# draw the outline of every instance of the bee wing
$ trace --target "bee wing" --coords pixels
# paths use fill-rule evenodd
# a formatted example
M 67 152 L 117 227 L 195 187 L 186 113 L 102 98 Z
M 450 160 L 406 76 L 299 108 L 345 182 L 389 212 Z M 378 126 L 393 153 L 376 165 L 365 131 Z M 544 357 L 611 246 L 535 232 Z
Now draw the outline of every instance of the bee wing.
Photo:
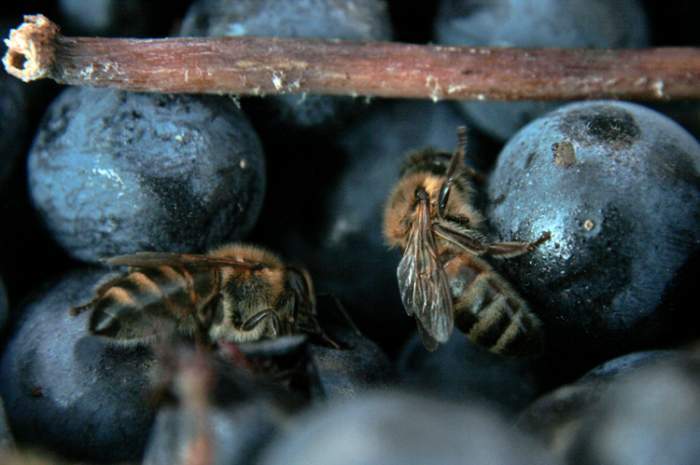
M 162 266 L 181 266 L 186 265 L 192 267 L 215 267 L 228 266 L 255 269 L 260 268 L 261 264 L 247 262 L 232 258 L 211 257 L 207 255 L 171 253 L 163 252 L 140 252 L 134 254 L 118 256 L 103 260 L 105 263 L 115 266 L 127 266 L 137 268 L 156 268 Z
M 421 201 L 417 206 L 418 210 L 417 220 L 414 224 L 409 235 L 408 243 L 397 269 L 397 275 L 402 301 L 408 314 L 416 317 L 424 333 L 435 341 L 442 343 L 447 341 L 453 329 L 454 320 L 451 294 L 447 277 L 437 257 L 436 246 L 430 225 L 428 206 Z

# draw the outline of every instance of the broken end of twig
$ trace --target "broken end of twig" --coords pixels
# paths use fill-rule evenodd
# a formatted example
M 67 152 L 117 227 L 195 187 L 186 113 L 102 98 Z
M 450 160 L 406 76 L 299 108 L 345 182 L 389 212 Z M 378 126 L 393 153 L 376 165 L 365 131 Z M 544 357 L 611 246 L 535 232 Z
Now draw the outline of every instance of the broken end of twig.
M 8 50 L 3 59 L 3 63 L 8 73 L 26 82 L 49 77 L 54 60 L 54 42 L 59 33 L 59 27 L 43 15 L 29 15 L 24 17 L 24 22 L 16 29 L 11 30 L 9 39 L 5 39 Z

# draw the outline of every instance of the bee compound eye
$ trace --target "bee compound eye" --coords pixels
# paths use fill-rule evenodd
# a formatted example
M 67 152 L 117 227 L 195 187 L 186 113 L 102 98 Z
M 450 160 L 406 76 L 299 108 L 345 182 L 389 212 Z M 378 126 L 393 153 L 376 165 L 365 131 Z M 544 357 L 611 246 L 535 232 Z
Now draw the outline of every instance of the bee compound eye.
M 449 199 L 450 189 L 450 182 L 445 182 L 442 186 L 439 192 L 438 205 L 441 213 L 444 213 Z

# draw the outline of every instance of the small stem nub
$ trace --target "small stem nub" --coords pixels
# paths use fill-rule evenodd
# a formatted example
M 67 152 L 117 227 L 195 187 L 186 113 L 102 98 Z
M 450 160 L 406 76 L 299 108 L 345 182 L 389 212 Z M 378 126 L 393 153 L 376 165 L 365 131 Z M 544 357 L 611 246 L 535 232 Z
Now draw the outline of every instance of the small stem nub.
M 3 61 L 6 71 L 10 74 L 26 82 L 48 77 L 54 62 L 54 42 L 59 33 L 59 27 L 42 15 L 29 15 L 24 17 L 24 22 L 19 28 L 11 30 L 9 39 L 4 39 L 8 49 Z

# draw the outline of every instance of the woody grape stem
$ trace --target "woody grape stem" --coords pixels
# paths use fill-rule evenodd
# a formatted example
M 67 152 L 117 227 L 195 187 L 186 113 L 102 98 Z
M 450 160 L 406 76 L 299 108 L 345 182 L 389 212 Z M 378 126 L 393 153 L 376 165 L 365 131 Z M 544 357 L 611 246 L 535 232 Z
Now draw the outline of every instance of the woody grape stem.
M 598 49 L 531 49 L 416 45 L 400 43 L 246 37 L 138 39 L 67 37 L 61 35 L 57 26 L 43 16 L 25 16 L 25 22 L 6 39 L 9 49 L 3 61 L 9 73 L 26 81 L 49 78 L 63 84 L 115 88 L 132 91 L 250 95 L 293 94 L 317 94 L 406 98 L 428 98 L 436 100 L 562 100 L 600 98 L 647 100 L 700 98 L 700 48 Z

